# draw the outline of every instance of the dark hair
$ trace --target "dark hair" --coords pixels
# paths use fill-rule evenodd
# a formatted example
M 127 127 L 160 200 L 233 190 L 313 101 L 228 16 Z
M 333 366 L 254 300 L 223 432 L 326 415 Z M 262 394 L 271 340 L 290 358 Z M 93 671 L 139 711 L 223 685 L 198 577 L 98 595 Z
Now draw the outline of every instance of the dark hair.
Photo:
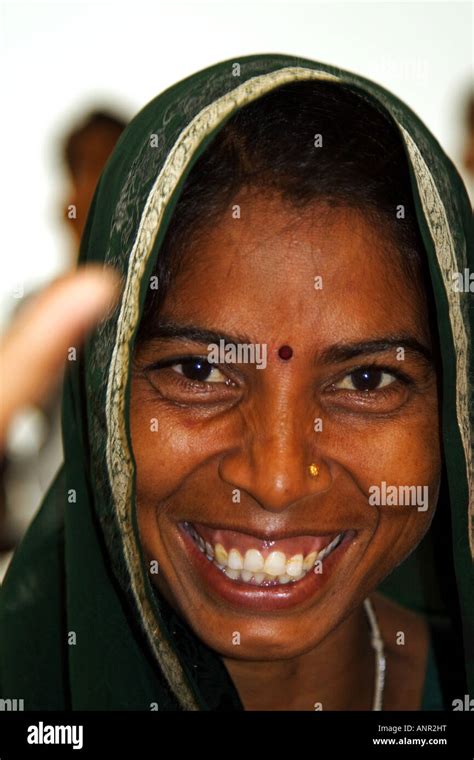
M 127 121 L 121 116 L 106 110 L 98 109 L 88 113 L 79 124 L 72 129 L 66 136 L 63 145 L 63 158 L 68 169 L 72 174 L 76 173 L 82 145 L 94 132 L 102 131 L 114 136 L 117 141 L 127 125 Z
M 323 200 L 331 206 L 348 206 L 362 210 L 376 224 L 383 225 L 389 239 L 401 253 L 400 266 L 417 283 L 424 260 L 424 247 L 417 224 L 408 167 L 401 136 L 391 119 L 371 101 L 348 87 L 333 83 L 312 81 L 287 84 L 276 89 L 239 110 L 228 121 L 190 171 L 175 209 L 158 257 L 153 274 L 158 276 L 159 290 L 149 289 L 137 340 L 146 339 L 151 324 L 156 318 L 172 278 L 185 258 L 185 250 L 229 205 L 240 189 L 247 187 L 277 193 L 293 207 L 304 207 L 317 200 Z M 322 148 L 315 147 L 315 135 L 322 135 Z M 404 206 L 404 219 L 397 218 L 397 209 Z

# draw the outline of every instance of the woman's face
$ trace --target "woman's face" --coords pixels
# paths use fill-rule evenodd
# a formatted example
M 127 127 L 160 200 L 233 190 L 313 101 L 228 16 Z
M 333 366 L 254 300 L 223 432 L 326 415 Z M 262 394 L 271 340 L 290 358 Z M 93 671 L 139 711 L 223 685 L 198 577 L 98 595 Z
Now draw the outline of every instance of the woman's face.
M 142 544 L 151 568 L 150 578 L 203 641 L 226 657 L 250 659 L 279 659 L 297 656 L 316 646 L 419 542 L 431 522 L 438 494 L 440 471 L 436 374 L 429 359 L 430 341 L 425 302 L 413 283 L 397 264 L 397 254 L 382 233 L 358 211 L 340 207 L 329 212 L 320 204 L 300 213 L 276 199 L 244 193 L 233 202 L 240 205 L 240 218 L 234 218 L 233 207 L 186 255 L 186 264 L 169 289 L 158 321 L 167 328 L 137 350 L 131 397 L 131 433 L 137 472 L 137 509 Z M 251 346 L 242 362 L 198 363 L 220 337 Z M 277 355 L 281 346 L 291 346 L 294 355 L 286 360 Z M 186 525 L 201 535 L 202 553 Z M 315 478 L 308 470 L 312 463 L 320 470 Z

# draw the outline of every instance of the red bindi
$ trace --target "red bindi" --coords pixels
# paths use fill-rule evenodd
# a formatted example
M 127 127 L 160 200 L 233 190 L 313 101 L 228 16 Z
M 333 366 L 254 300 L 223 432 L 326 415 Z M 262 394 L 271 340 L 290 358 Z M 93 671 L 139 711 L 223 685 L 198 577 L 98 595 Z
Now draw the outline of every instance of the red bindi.
M 292 357 L 293 353 L 293 351 L 291 347 L 287 345 L 284 345 L 279 348 L 278 353 L 279 357 L 283 360 L 288 360 Z

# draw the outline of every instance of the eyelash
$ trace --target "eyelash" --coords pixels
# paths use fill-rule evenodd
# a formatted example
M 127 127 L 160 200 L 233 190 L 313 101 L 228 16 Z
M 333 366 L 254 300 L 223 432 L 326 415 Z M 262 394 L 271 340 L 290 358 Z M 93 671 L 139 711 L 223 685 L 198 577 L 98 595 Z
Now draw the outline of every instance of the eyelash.
M 177 386 L 187 390 L 193 389 L 202 392 L 210 392 L 217 391 L 228 384 L 220 382 L 193 381 L 189 379 L 177 372 L 174 372 L 173 383 Z M 207 362 L 207 357 L 199 355 L 183 355 L 159 361 L 147 366 L 144 371 L 145 373 L 170 368 L 188 362 L 199 362 L 197 361 Z M 216 364 L 212 367 L 224 373 L 219 364 Z M 232 382 L 229 377 L 228 385 Z
M 370 397 L 375 394 L 380 397 L 393 393 L 396 382 L 392 382 L 387 386 L 373 390 L 341 389 L 333 387 L 339 382 L 359 371 L 378 371 L 389 374 L 405 386 L 413 385 L 414 380 L 404 372 L 384 364 L 373 363 L 358 365 L 343 374 L 340 378 L 332 383 L 330 388 L 334 392 L 349 393 L 354 396 L 356 394 L 365 398 Z M 190 380 L 175 371 L 173 379 L 174 384 L 184 390 L 194 390 L 194 392 L 205 392 L 210 393 L 222 391 L 222 387 L 228 383 Z M 156 362 L 145 368 L 145 372 L 156 371 L 173 367 L 188 362 L 207 361 L 207 357 L 198 355 L 184 355 Z M 211 366 L 225 374 L 220 366 L 216 364 Z M 228 384 L 235 384 L 229 377 Z
M 413 384 L 414 380 L 406 373 L 387 365 L 374 362 L 371 363 L 359 365 L 345 372 L 343 376 L 336 382 L 339 382 L 345 378 L 350 376 L 360 371 L 377 371 L 389 374 L 401 383 L 408 386 Z M 396 383 L 392 382 L 388 386 L 370 391 L 356 391 L 358 390 L 348 391 L 351 393 L 359 393 L 365 396 L 371 394 L 385 394 L 393 390 L 392 387 Z M 348 390 L 346 389 L 335 389 L 338 390 Z

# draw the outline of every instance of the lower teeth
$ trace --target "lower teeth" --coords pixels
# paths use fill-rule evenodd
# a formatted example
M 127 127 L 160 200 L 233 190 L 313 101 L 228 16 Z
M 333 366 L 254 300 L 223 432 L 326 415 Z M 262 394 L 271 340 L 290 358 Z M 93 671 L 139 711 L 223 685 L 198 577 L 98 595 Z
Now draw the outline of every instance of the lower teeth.
M 191 524 L 185 522 L 185 527 L 192 537 L 198 548 L 215 567 L 222 571 L 229 579 L 251 585 L 266 586 L 284 585 L 284 584 L 297 582 L 307 575 L 313 567 L 305 570 L 297 577 L 291 577 L 287 575 L 273 576 L 263 572 L 255 573 L 245 570 L 235 570 L 218 563 L 209 552 L 209 548 Z M 318 557 L 315 563 L 324 560 L 340 544 L 345 534 L 341 533 L 319 553 Z

